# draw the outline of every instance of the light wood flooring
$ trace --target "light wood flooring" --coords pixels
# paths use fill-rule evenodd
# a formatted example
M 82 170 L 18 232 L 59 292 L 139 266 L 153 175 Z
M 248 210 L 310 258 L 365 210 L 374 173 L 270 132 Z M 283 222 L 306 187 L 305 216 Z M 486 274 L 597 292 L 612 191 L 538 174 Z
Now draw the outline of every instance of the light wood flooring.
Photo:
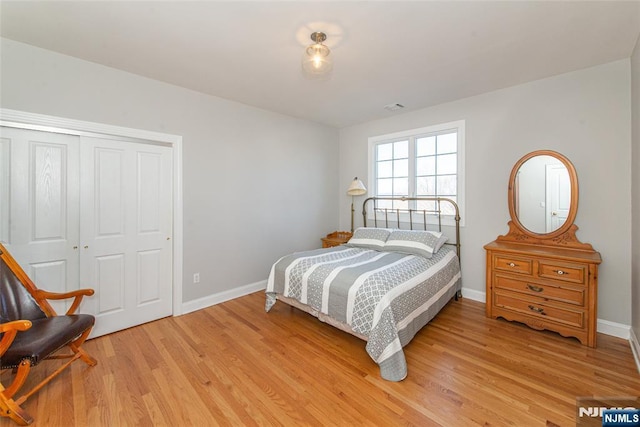
M 79 361 L 23 405 L 35 419 L 34 426 L 199 426 L 222 425 L 362 425 L 469 426 L 474 425 L 575 426 L 576 396 L 639 396 L 640 378 L 627 341 L 599 334 L 597 350 L 582 346 L 575 339 L 562 337 L 554 333 L 534 331 L 520 324 L 485 318 L 483 304 L 466 299 L 451 301 L 431 323 L 424 328 L 405 349 L 409 377 L 400 383 L 381 380 L 377 367 L 365 352 L 363 341 L 322 323 L 311 316 L 278 302 L 269 314 L 264 312 L 264 293 L 257 293 L 179 317 L 168 318 L 88 341 L 83 347 L 99 360 L 93 369 Z M 27 387 L 55 368 L 55 361 L 41 363 L 31 374 Z M 6 419 L 0 419 L 0 426 L 14 425 Z

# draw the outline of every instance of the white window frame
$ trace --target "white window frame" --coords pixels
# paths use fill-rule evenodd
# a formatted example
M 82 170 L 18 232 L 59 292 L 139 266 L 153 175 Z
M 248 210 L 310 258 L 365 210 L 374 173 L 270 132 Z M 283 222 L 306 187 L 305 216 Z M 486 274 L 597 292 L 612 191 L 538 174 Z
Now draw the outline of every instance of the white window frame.
M 465 120 L 460 120 L 440 124 L 382 135 L 374 136 L 368 138 L 368 186 L 371 196 L 377 195 L 376 156 L 376 149 L 377 144 L 394 142 L 405 139 L 409 139 L 409 175 L 410 181 L 416 179 L 415 164 L 415 146 L 412 142 L 418 137 L 428 136 L 432 134 L 440 134 L 449 130 L 455 130 L 457 134 L 457 202 L 461 218 L 460 225 L 464 227 L 465 213 Z M 455 226 L 455 221 L 452 215 L 442 215 L 442 224 L 448 226 Z M 408 223 L 409 219 L 408 213 L 401 213 L 399 222 Z M 409 197 L 415 197 L 415 190 L 410 183 Z M 436 219 L 432 214 L 427 222 L 437 224 Z M 367 215 L 368 220 L 373 220 L 373 213 L 370 209 Z M 398 221 L 394 216 L 393 222 Z

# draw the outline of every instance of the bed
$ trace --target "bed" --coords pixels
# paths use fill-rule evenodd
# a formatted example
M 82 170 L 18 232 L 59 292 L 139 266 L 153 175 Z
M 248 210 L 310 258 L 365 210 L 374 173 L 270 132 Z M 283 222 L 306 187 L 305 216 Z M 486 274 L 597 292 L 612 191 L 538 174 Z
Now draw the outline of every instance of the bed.
M 363 203 L 363 227 L 356 229 L 348 243 L 334 247 L 295 253 L 282 257 L 272 266 L 267 284 L 265 310 L 269 311 L 278 300 L 309 313 L 323 321 L 366 341 L 366 351 L 379 366 L 381 377 L 390 381 L 402 381 L 408 374 L 403 348 L 451 299 L 459 297 L 461 288 L 459 214 L 458 208 L 453 200 L 442 198 L 395 198 L 371 197 Z M 455 238 L 451 239 L 443 232 L 442 218 L 447 213 L 455 220 Z M 423 223 L 416 227 L 416 217 Z

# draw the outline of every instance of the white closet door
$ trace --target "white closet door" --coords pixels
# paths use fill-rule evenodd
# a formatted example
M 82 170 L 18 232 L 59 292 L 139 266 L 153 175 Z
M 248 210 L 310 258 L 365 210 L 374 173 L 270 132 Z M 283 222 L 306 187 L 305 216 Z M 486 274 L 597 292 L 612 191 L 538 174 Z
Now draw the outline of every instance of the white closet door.
M 170 147 L 94 138 L 82 137 L 81 144 L 81 266 L 81 286 L 94 287 L 97 295 L 87 300 L 88 310 L 97 317 L 92 336 L 94 337 L 171 315 L 172 311 L 172 178 L 172 151 Z
M 0 238 L 38 287 L 56 292 L 70 291 L 78 288 L 79 194 L 78 179 L 79 169 L 79 138 L 75 136 L 4 127 L 0 127 L 0 221 Z M 69 304 L 62 302 L 51 302 L 52 307 L 59 312 L 64 312 Z

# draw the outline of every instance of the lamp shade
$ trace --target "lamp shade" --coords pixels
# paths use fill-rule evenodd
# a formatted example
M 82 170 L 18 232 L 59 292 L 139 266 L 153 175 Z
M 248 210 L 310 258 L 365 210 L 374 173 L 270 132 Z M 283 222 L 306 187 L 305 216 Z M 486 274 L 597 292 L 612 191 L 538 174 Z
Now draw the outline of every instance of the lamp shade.
M 355 177 L 353 181 L 351 183 L 347 191 L 347 195 L 353 196 L 357 196 L 365 194 L 367 190 L 362 181 Z
M 319 32 L 315 32 L 311 34 L 311 38 L 315 43 L 306 47 L 302 60 L 302 67 L 305 75 L 310 78 L 326 78 L 330 73 L 333 67 L 331 52 L 329 48 L 322 43 L 326 38 L 326 34 Z

